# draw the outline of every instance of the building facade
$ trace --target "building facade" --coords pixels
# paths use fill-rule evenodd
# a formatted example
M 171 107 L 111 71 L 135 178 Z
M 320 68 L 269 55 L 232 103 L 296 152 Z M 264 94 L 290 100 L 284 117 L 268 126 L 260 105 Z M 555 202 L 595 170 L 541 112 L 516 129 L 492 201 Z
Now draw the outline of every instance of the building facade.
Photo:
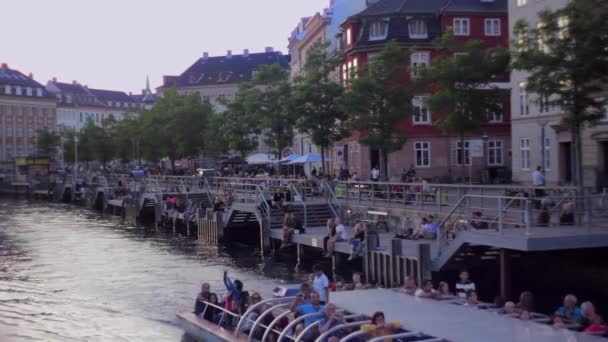
M 481 1 L 455 0 L 450 1 L 436 0 L 381 0 L 348 19 L 342 26 L 342 51 L 344 55 L 344 62 L 341 68 L 341 79 L 345 83 L 352 74 L 383 48 L 387 41 L 395 41 L 411 55 L 403 63 L 412 71 L 404 77 L 404 82 L 411 82 L 415 76 L 413 68 L 430 66 L 437 54 L 433 47 L 433 41 L 448 30 L 453 30 L 455 38 L 459 40 L 480 40 L 488 47 L 508 47 L 508 23 L 507 0 Z M 491 113 L 479 132 L 465 135 L 464 149 L 458 136 L 445 134 L 433 124 L 441 117 L 441 113 L 431 113 L 425 104 L 428 93 L 415 94 L 413 101 L 414 111 L 409 117 L 404 112 L 404 120 L 399 124 L 406 133 L 408 139 L 400 151 L 391 153 L 388 157 L 388 178 L 398 180 L 405 169 L 415 168 L 417 177 L 428 178 L 436 182 L 446 182 L 458 179 L 471 179 L 476 182 L 481 180 L 486 169 L 487 181 L 498 181 L 508 177 L 510 165 L 510 104 L 506 100 L 501 112 Z M 335 165 L 352 173 L 357 172 L 360 178 L 368 179 L 370 170 L 380 162 L 378 152 L 358 143 L 356 134 L 337 145 L 334 151 Z M 472 157 L 472 148 L 482 145 L 483 157 Z M 509 88 L 508 78 L 500 87 Z
M 102 126 L 105 120 L 111 117 L 117 120 L 121 120 L 127 112 L 135 112 L 151 105 L 152 103 L 143 102 L 143 97 L 134 97 L 123 92 L 88 88 L 88 86 L 80 84 L 76 81 L 69 83 L 58 82 L 56 78 L 47 83 L 46 90 L 56 98 L 57 104 L 57 127 L 62 130 L 72 130 L 79 131 L 85 126 L 87 122 L 91 122 L 98 126 Z
M 214 107 L 215 111 L 220 113 L 226 110 L 223 100 L 233 100 L 241 83 L 250 81 L 262 65 L 277 64 L 285 68 L 289 68 L 289 58 L 268 46 L 263 53 L 251 53 L 246 48 L 241 55 L 232 54 L 232 50 L 228 50 L 226 55 L 211 57 L 206 53 L 179 76 L 164 76 L 164 84 L 156 90 L 159 97 L 168 89 L 175 88 L 179 94 L 185 94 L 198 93 L 203 101 L 207 101 Z M 270 151 L 260 135 L 258 142 L 258 149 L 254 152 L 263 153 L 269 153 Z
M 36 154 L 36 141 L 37 131 L 42 128 L 55 129 L 56 123 L 56 99 L 46 91 L 44 86 L 34 80 L 32 75 L 27 76 L 3 63 L 0 67 L 0 167 L 3 172 L 12 173 L 14 170 L 13 166 L 14 158 Z
M 529 94 L 525 88 L 528 75 L 523 71 L 514 70 L 511 75 L 512 90 L 511 101 L 513 112 L 512 124 L 513 168 L 513 181 L 530 184 L 532 181 L 531 174 L 537 166 L 542 166 L 545 173 L 545 180 L 548 185 L 569 184 L 573 182 L 572 164 L 570 160 L 573 148 L 571 135 L 567 127 L 562 125 L 563 111 L 559 106 L 546 106 L 536 94 Z M 584 186 L 601 187 L 608 186 L 608 121 L 604 120 L 594 127 L 587 127 L 582 131 L 583 169 Z M 509 2 L 509 8 L 511 41 L 518 38 L 513 34 L 513 27 L 518 20 L 526 20 L 531 27 L 537 27 L 539 20 L 538 13 L 544 10 L 554 10 L 564 7 L 569 0 L 518 0 Z

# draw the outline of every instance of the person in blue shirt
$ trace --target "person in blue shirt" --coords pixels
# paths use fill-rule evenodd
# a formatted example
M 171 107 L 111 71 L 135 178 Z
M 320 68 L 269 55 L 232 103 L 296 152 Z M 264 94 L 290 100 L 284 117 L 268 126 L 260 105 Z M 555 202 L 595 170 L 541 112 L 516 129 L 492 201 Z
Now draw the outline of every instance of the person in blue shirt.
M 238 279 L 233 281 L 229 278 L 226 271 L 224 271 L 223 281 L 227 291 L 229 292 L 230 300 L 226 300 L 226 309 L 230 310 L 234 312 L 238 312 L 241 302 L 241 296 L 243 289 L 243 283 Z
M 205 282 L 206 283 L 202 283 L 201 287 L 201 291 L 196 298 L 194 310 L 195 315 L 199 316 L 204 311 L 206 306 L 205 302 L 208 302 L 211 293 L 210 290 L 210 284 Z
M 576 323 L 580 322 L 583 317 L 582 313 L 581 308 L 577 306 L 577 297 L 571 294 L 569 294 L 564 297 L 563 306 L 559 307 L 554 313 L 556 316 L 560 316 L 565 318 L 572 322 L 572 323 Z
M 326 307 L 320 303 L 320 295 L 316 292 L 311 292 L 311 302 L 305 305 L 303 295 L 298 295 L 292 304 L 290 310 L 299 316 L 310 315 L 303 319 L 303 324 L 298 324 L 295 329 L 296 334 L 295 332 L 294 336 L 297 336 L 299 331 L 300 331 L 311 324 L 315 322 L 320 321 L 324 318 L 323 313 Z M 318 333 L 318 329 L 315 331 L 309 331 L 305 337 L 309 338 L 314 335 Z

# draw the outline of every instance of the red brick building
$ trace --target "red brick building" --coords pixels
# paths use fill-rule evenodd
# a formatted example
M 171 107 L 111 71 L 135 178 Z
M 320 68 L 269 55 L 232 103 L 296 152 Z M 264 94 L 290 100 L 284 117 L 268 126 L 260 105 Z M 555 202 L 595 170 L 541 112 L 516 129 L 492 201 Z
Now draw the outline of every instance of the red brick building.
M 344 62 L 341 68 L 341 79 L 345 79 L 363 65 L 389 41 L 394 40 L 407 51 L 414 50 L 404 62 L 409 69 L 431 65 L 437 53 L 432 47 L 434 39 L 451 28 L 457 40 L 481 40 L 489 47 L 501 46 L 508 47 L 508 17 L 507 0 L 382 0 L 350 18 L 342 24 L 342 50 Z M 505 100 L 502 112 L 490 114 L 488 122 L 483 124 L 481 131 L 465 137 L 464 156 L 461 150 L 459 137 L 445 134 L 432 123 L 441 117 L 441 113 L 432 113 L 424 105 L 426 93 L 415 95 L 414 102 L 418 114 L 409 116 L 404 114 L 404 120 L 400 123 L 407 133 L 407 140 L 402 149 L 389 155 L 388 164 L 388 178 L 393 179 L 399 178 L 403 170 L 413 165 L 419 177 L 445 182 L 471 174 L 473 181 L 481 180 L 483 170 L 487 169 L 491 180 L 501 176 L 510 179 L 508 170 L 511 163 L 510 130 L 510 115 L 509 100 Z M 341 168 L 358 173 L 363 180 L 369 177 L 370 169 L 379 162 L 378 152 L 358 143 L 357 134 L 337 144 L 333 155 L 336 172 Z M 471 158 L 471 150 L 481 145 L 484 157 Z M 403 81 L 410 82 L 415 75 L 411 72 Z M 504 86 L 508 87 L 509 79 L 505 79 Z M 463 161 L 466 167 L 463 175 Z

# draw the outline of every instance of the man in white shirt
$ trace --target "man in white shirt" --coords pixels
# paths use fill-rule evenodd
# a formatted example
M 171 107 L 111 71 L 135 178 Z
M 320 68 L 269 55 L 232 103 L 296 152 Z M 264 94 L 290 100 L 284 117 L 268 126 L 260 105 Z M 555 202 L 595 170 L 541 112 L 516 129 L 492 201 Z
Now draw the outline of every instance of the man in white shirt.
M 345 227 L 342 222 L 341 217 L 340 219 L 339 217 L 335 219 L 336 229 L 336 234 L 333 242 L 343 242 L 348 241 L 348 235 Z
M 545 177 L 541 166 L 537 166 L 536 170 L 532 173 L 532 181 L 534 186 L 537 187 L 541 187 L 545 186 Z M 545 196 L 545 192 L 544 189 L 535 189 L 535 197 L 541 197 Z
M 378 182 L 377 181 L 379 180 L 380 176 L 380 172 L 378 168 L 376 167 L 374 167 L 371 171 L 371 177 L 372 181 Z
M 424 284 L 423 287 L 416 290 L 414 295 L 417 297 L 424 298 L 432 298 L 437 299 L 441 297 L 441 294 L 433 288 L 433 285 L 431 280 L 425 280 L 423 284 Z
M 321 305 L 324 305 L 329 302 L 329 281 L 327 277 L 323 272 L 322 268 L 319 264 L 315 264 L 313 267 L 314 276 L 313 285 L 314 290 L 319 294 Z

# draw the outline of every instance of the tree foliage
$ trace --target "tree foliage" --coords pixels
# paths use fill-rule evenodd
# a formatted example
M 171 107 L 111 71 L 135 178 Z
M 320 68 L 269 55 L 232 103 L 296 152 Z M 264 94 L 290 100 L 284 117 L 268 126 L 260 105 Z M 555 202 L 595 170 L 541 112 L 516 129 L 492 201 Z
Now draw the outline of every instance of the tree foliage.
M 300 132 L 309 134 L 313 143 L 321 148 L 322 170 L 325 175 L 325 153 L 334 143 L 347 135 L 347 130 L 343 123 L 347 118 L 347 114 L 337 100 L 343 95 L 344 87 L 330 79 L 331 73 L 336 70 L 338 61 L 330 59 L 327 54 L 327 44 L 318 44 L 309 51 L 304 68 L 304 73 L 295 86 L 292 111 L 298 116 L 297 125 Z
M 549 104 L 560 106 L 564 111 L 563 124 L 570 129 L 574 151 L 572 158 L 574 177 L 578 185 L 583 185 L 581 130 L 585 124 L 593 125 L 605 115 L 605 108 L 608 103 L 608 97 L 600 96 L 600 92 L 605 92 L 608 81 L 608 22 L 608 2 L 601 0 L 572 0 L 565 7 L 552 11 L 544 11 L 540 13 L 540 25 L 533 27 L 523 19 L 517 22 L 514 29 L 517 40 L 513 42 L 516 48 L 513 52 L 513 68 L 529 72 L 526 89 L 545 98 Z
M 406 131 L 398 124 L 412 114 L 412 89 L 405 81 L 404 76 L 406 71 L 404 54 L 396 42 L 390 42 L 385 45 L 384 49 L 366 63 L 364 68 L 351 79 L 347 90 L 341 100 L 345 112 L 349 113 L 348 127 L 360 133 L 359 142 L 379 151 L 381 177 L 386 179 L 388 154 L 401 149 L 406 140 Z
M 60 136 L 57 132 L 50 130 L 45 126 L 37 131 L 36 142 L 37 154 L 53 156 L 57 153 L 60 142 Z

